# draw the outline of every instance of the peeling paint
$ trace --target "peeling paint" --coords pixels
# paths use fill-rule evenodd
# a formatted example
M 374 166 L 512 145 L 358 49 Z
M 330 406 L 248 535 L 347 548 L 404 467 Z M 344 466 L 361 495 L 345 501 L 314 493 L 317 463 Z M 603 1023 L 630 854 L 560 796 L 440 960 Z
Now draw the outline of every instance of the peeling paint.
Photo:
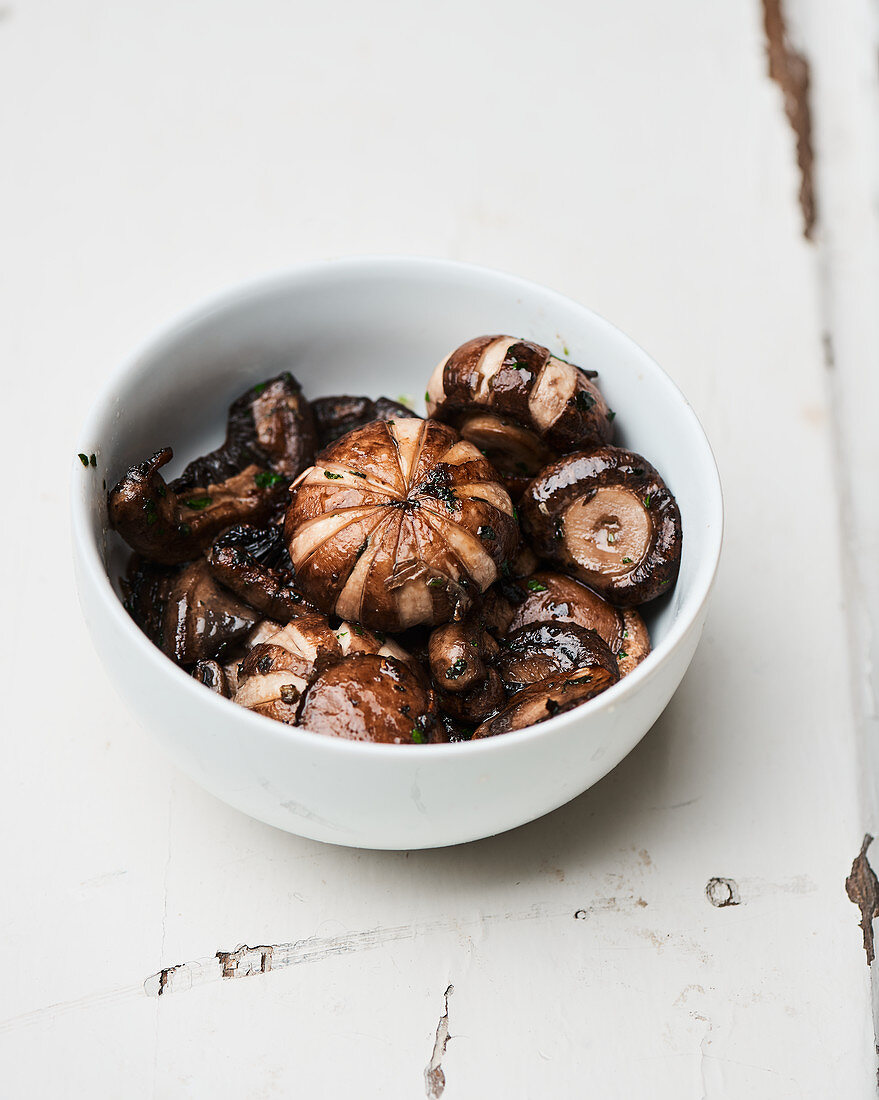
M 793 49 L 789 41 L 783 8 L 783 0 L 762 0 L 764 27 L 769 77 L 779 85 L 783 95 L 785 113 L 795 136 L 797 161 L 800 175 L 799 202 L 802 214 L 804 236 L 811 241 L 816 221 L 816 204 L 813 173 L 814 159 L 810 97 L 810 66 L 805 56 Z
M 251 948 L 246 945 L 242 945 L 232 952 L 217 951 L 216 957 L 220 965 L 223 979 L 230 979 L 251 976 L 255 974 L 269 972 L 272 968 L 272 957 L 274 949 L 272 946 L 260 946 Z
M 707 899 L 711 905 L 718 908 L 732 906 L 741 904 L 738 886 L 734 879 L 722 877 L 712 877 L 706 885 L 705 892 Z
M 450 1038 L 448 1021 L 449 1011 L 448 1003 L 450 995 L 454 992 L 454 986 L 449 983 L 444 994 L 444 1010 L 438 1021 L 433 1048 L 430 1060 L 424 1071 L 425 1093 L 429 1100 L 438 1100 L 442 1095 L 445 1089 L 446 1081 L 442 1065 L 442 1061 Z
M 872 835 L 866 833 L 859 853 L 852 863 L 851 871 L 845 882 L 846 893 L 850 900 L 859 907 L 861 914 L 860 926 L 863 933 L 863 943 L 868 966 L 872 964 L 874 957 L 874 946 L 873 919 L 879 915 L 879 881 L 867 858 L 867 851 L 874 839 Z

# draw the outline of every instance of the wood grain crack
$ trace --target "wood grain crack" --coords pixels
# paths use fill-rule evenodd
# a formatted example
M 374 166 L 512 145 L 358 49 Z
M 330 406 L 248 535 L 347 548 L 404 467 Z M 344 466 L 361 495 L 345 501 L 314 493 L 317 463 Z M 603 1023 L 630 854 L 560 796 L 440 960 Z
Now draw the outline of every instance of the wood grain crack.
M 850 900 L 859 907 L 861 914 L 860 926 L 863 934 L 863 944 L 869 966 L 874 960 L 874 944 L 873 919 L 879 915 L 879 881 L 867 858 L 867 851 L 874 838 L 866 833 L 859 853 L 852 864 L 851 871 L 845 882 L 846 893 Z
M 791 46 L 784 17 L 783 0 L 761 0 L 769 76 L 782 90 L 785 113 L 795 136 L 797 161 L 800 175 L 799 202 L 803 220 L 803 231 L 805 238 L 811 241 L 817 217 L 814 181 L 814 154 L 810 97 L 810 67 L 807 58 Z

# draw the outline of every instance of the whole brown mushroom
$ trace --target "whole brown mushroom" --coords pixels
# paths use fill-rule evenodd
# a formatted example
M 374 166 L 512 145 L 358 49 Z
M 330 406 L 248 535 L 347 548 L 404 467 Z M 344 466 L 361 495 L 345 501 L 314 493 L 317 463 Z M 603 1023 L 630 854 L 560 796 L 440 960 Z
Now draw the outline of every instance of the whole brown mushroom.
M 677 578 L 682 546 L 681 518 L 677 503 L 655 468 L 640 455 L 621 448 L 607 446 L 591 451 L 572 454 L 545 468 L 524 493 L 520 509 L 523 526 L 537 554 L 578 578 L 619 607 L 633 607 L 668 592 Z
M 619 677 L 617 659 L 598 633 L 572 623 L 539 622 L 521 627 L 507 635 L 503 642 L 497 663 L 498 671 L 508 690 L 517 691 L 526 686 L 556 675 L 567 674 L 586 668 L 603 668 L 614 677 Z
M 620 676 L 601 665 L 550 677 L 527 686 L 512 696 L 508 702 L 498 713 L 481 724 L 472 737 L 478 739 L 502 734 L 537 724 L 570 710 L 590 700 L 617 682 Z
M 500 566 L 517 547 L 519 533 L 510 498 L 496 479 L 496 472 L 472 444 L 460 440 L 453 429 L 436 421 L 410 419 L 373 423 L 347 434 L 319 455 L 315 465 L 294 484 L 284 531 L 299 588 L 322 610 L 378 630 L 399 631 L 418 624 L 437 624 L 464 615 L 476 596 L 498 578 Z

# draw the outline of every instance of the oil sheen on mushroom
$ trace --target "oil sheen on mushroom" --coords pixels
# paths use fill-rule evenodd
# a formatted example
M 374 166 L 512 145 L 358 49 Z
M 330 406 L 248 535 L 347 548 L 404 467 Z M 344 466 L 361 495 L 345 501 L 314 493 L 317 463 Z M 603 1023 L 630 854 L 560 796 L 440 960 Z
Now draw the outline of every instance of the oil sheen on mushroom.
M 417 415 L 401 403 L 382 397 L 374 401 L 364 396 L 337 395 L 319 398 L 311 403 L 317 430 L 319 447 L 324 448 L 346 433 L 376 420 L 390 420 L 411 418 Z
M 438 624 L 463 615 L 474 598 L 497 579 L 500 566 L 515 551 L 519 535 L 511 501 L 488 461 L 447 424 L 411 419 L 372 423 L 343 437 L 321 453 L 316 463 L 294 485 L 284 531 L 299 588 L 319 608 L 378 630 L 397 631 L 419 624 Z
M 424 679 L 412 666 L 393 657 L 362 653 L 345 657 L 318 676 L 308 688 L 303 701 L 299 725 L 316 733 L 353 740 L 400 744 L 421 744 L 442 738 L 433 696 Z
M 578 670 L 570 673 L 552 676 L 529 685 L 512 696 L 509 701 L 498 713 L 481 724 L 474 733 L 474 740 L 509 732 L 537 724 L 570 710 L 590 700 L 617 682 L 619 678 L 617 673 L 600 666 Z
M 545 468 L 531 483 L 521 501 L 522 524 L 539 556 L 555 563 L 620 607 L 634 607 L 669 591 L 678 576 L 682 543 L 681 516 L 675 500 L 655 468 L 640 455 L 620 448 L 605 446 L 592 451 L 572 454 Z
M 207 554 L 208 565 L 215 578 L 225 587 L 236 594 L 256 610 L 279 623 L 287 622 L 316 610 L 297 588 L 280 526 L 272 525 L 258 527 L 244 524 L 235 526 L 214 540 Z
M 596 593 L 571 577 L 549 571 L 537 571 L 529 577 L 504 585 L 505 597 L 511 604 L 505 632 L 512 633 L 532 624 L 550 621 L 575 624 L 599 634 L 616 658 L 621 677 L 628 674 L 649 654 L 651 648 L 648 630 L 638 611 L 633 608 L 618 609 Z
M 520 628 L 507 636 L 502 644 L 497 664 L 498 670 L 508 689 L 514 691 L 552 676 L 569 673 L 586 668 L 603 668 L 613 676 L 618 677 L 619 671 L 616 657 L 598 633 L 572 623 L 537 622 Z
M 511 492 L 516 496 L 539 470 L 559 454 L 611 440 L 613 416 L 594 382 L 596 371 L 586 371 L 556 357 L 542 345 L 508 336 L 481 336 L 466 342 L 439 363 L 428 385 L 428 415 L 455 425 L 464 437 L 481 449 L 497 467 Z

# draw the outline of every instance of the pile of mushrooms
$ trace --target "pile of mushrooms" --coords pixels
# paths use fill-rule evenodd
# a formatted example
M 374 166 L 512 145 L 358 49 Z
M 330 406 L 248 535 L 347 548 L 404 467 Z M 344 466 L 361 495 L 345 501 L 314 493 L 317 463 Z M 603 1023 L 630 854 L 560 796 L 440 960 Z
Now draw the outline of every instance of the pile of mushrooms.
M 489 737 L 539 723 L 591 700 L 633 670 L 651 652 L 648 632 L 637 606 L 667 594 L 676 582 L 681 552 L 681 517 L 674 497 L 646 458 L 611 444 L 614 417 L 597 386 L 597 372 L 578 368 L 535 343 L 506 336 L 484 336 L 463 343 L 438 365 L 427 385 L 427 420 L 388 398 L 334 396 L 308 401 L 289 372 L 252 386 L 230 405 L 224 446 L 192 462 L 171 482 L 161 472 L 174 456 L 169 446 L 129 469 L 107 496 L 110 524 L 134 550 L 124 584 L 128 611 L 152 641 L 208 689 L 268 718 L 326 735 L 392 744 L 449 742 Z

